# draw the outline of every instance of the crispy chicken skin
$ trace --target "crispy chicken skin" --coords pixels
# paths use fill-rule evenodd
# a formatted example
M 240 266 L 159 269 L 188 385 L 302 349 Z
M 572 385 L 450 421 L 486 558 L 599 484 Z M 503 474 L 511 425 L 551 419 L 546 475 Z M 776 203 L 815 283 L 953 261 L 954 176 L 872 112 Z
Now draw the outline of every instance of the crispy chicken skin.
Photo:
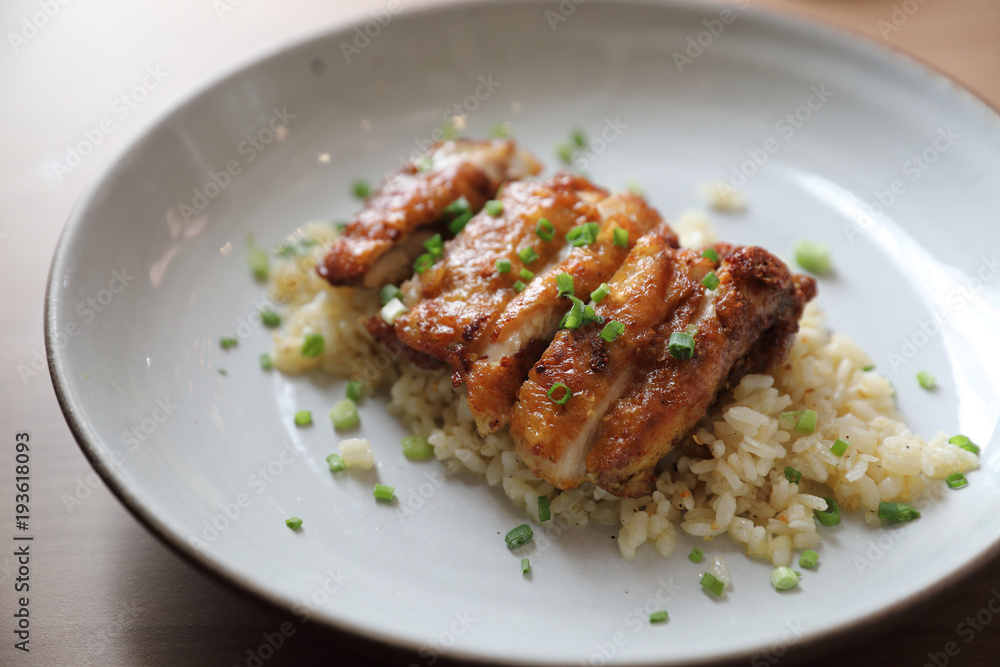
M 421 243 L 443 228 L 444 207 L 463 196 L 474 212 L 479 211 L 487 200 L 491 199 L 504 182 L 537 174 L 541 167 L 532 155 L 517 149 L 513 141 L 505 139 L 482 141 L 456 139 L 440 143 L 431 148 L 422 164 L 410 162 L 385 180 L 377 191 L 367 199 L 364 207 L 346 227 L 317 268 L 318 273 L 333 285 L 360 285 L 366 287 L 377 287 L 387 283 L 396 283 L 410 275 L 413 260 L 424 251 Z
M 625 325 L 625 333 L 609 345 L 599 336 L 602 327 L 593 323 L 576 330 L 561 330 L 523 383 L 511 415 L 510 430 L 521 457 L 537 476 L 562 489 L 574 488 L 587 479 L 584 458 L 596 436 L 601 417 L 627 388 L 635 366 L 653 337 L 654 330 L 685 296 L 696 289 L 698 275 L 704 276 L 712 267 L 695 252 L 675 250 L 676 242 L 669 227 L 664 224 L 639 240 L 610 283 L 611 293 L 595 306 L 595 312 L 607 321 L 616 320 Z M 573 397 L 561 406 L 546 396 L 549 389 L 559 381 L 570 388 Z
M 721 262 L 714 264 L 693 251 L 664 248 L 652 266 L 641 267 L 637 257 L 650 250 L 643 238 L 612 280 L 612 294 L 595 309 L 600 315 L 625 323 L 625 333 L 608 345 L 599 336 L 600 327 L 592 326 L 575 331 L 562 331 L 529 374 L 511 418 L 511 431 L 521 456 L 536 474 L 559 488 L 570 488 L 588 479 L 609 492 L 624 497 L 638 497 L 652 492 L 657 461 L 688 433 L 720 393 L 749 372 L 762 371 L 785 354 L 806 302 L 816 295 L 812 278 L 792 275 L 780 260 L 759 247 L 716 246 Z M 685 360 L 674 359 L 668 352 L 670 334 L 697 325 L 695 357 Z M 573 389 L 573 397 L 562 407 L 549 400 L 545 392 L 558 381 Z M 713 269 L 721 281 L 716 290 L 708 291 L 700 282 Z M 663 274 L 662 287 L 651 284 L 650 270 Z
M 480 434 L 487 435 L 506 424 L 519 387 L 556 332 L 560 320 L 571 305 L 571 300 L 558 296 L 557 276 L 562 273 L 573 275 L 576 294 L 585 296 L 611 277 L 627 255 L 631 245 L 649 229 L 661 222 L 661 217 L 638 196 L 631 193 L 611 196 L 580 176 L 560 174 L 542 183 L 514 183 L 504 188 L 502 213 L 495 217 L 484 212 L 471 221 L 464 232 L 446 244 L 443 261 L 402 287 L 413 308 L 396 321 L 396 331 L 401 341 L 409 347 L 447 362 L 455 372 L 455 384 L 467 383 L 470 410 L 476 418 Z M 565 241 L 566 232 L 588 221 L 600 225 L 596 241 L 576 248 Z M 553 237 L 546 242 L 535 231 L 542 217 L 554 227 Z M 630 241 L 623 247 L 613 243 L 614 228 L 627 229 Z M 526 265 L 517 252 L 529 246 L 539 257 Z M 498 273 L 496 260 L 510 260 L 511 272 Z M 525 267 L 535 275 L 526 281 L 518 274 Z M 519 294 L 513 287 L 519 280 L 526 285 Z M 668 239 L 676 246 L 676 238 L 670 230 Z

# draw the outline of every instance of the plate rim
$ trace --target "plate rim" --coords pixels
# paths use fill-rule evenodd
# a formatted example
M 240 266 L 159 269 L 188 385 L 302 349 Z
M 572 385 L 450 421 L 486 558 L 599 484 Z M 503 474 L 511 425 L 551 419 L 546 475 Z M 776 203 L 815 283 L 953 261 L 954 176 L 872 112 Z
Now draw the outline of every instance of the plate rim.
M 116 475 L 101 437 L 83 420 L 57 339 L 59 298 L 55 280 L 70 264 L 73 241 L 87 225 L 87 213 L 104 188 L 124 166 L 125 160 L 151 133 L 165 125 L 176 114 L 245 73 L 281 55 L 346 34 L 363 23 L 364 17 L 332 21 L 257 47 L 201 78 L 130 133 L 92 178 L 72 208 L 58 237 L 46 281 L 43 312 L 43 331 L 48 370 L 59 408 L 80 450 L 111 491 L 140 524 L 185 561 L 238 594 L 262 601 L 281 612 L 292 612 L 289 602 L 265 587 L 203 554 L 157 516 L 140 498 L 141 493 Z M 776 8 L 749 5 L 741 11 L 757 22 L 781 31 L 813 36 L 874 59 L 896 70 L 901 69 L 931 85 L 946 85 L 950 94 L 973 106 L 1000 131 L 1000 104 L 994 105 L 976 90 L 918 56 L 852 28 Z M 846 647 L 902 622 L 930 604 L 936 598 L 969 579 L 1000 558 L 1000 536 L 989 547 L 947 577 L 885 607 L 832 628 L 814 633 L 789 646 L 787 655 L 801 657 L 809 651 L 829 652 L 839 639 Z M 381 630 L 353 622 L 349 617 L 332 618 L 317 614 L 308 619 L 324 629 L 345 633 L 370 644 L 412 652 L 420 650 L 417 644 Z M 417 7 L 405 7 L 396 15 L 401 19 L 455 13 L 480 7 L 553 4 L 532 0 L 431 0 Z M 732 4 L 717 0 L 588 0 L 592 4 L 630 11 L 634 6 L 666 12 L 677 9 L 708 12 L 734 8 Z M 441 658 L 444 663 L 460 661 L 481 664 L 529 665 L 536 664 L 510 657 L 498 658 L 453 646 Z M 691 665 L 714 665 L 752 658 L 757 653 L 745 648 L 687 661 Z M 551 665 L 574 665 L 571 661 L 545 663 Z M 651 664 L 645 661 L 621 664 Z

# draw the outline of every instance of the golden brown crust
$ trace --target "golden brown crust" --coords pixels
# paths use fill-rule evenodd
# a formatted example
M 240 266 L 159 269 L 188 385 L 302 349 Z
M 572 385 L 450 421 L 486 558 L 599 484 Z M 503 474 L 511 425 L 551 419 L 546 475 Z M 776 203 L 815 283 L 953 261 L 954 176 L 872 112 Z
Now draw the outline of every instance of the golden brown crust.
M 316 271 L 333 285 L 360 285 L 371 287 L 398 282 L 410 274 L 413 260 L 423 252 L 422 241 L 436 232 L 446 230 L 442 222 L 445 206 L 464 196 L 474 212 L 479 211 L 487 200 L 492 199 L 503 182 L 537 173 L 541 167 L 529 154 L 519 153 L 511 140 L 476 141 L 460 139 L 436 144 L 428 153 L 430 168 L 422 172 L 417 163 L 410 162 L 385 180 L 378 190 L 365 202 L 365 206 L 346 227 Z

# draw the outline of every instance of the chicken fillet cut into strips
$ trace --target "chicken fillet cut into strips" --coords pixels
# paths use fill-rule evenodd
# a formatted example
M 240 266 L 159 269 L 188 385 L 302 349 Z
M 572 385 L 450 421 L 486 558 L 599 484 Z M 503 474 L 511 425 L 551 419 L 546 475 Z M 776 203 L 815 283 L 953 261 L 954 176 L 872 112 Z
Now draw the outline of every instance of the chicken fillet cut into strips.
M 561 488 L 570 488 L 587 479 L 619 497 L 640 497 L 653 491 L 656 463 L 685 437 L 721 393 L 747 373 L 762 371 L 785 356 L 806 302 L 815 296 L 815 283 L 811 278 L 791 275 L 784 263 L 759 247 L 736 248 L 715 246 L 722 258 L 717 265 L 691 251 L 666 251 L 674 257 L 674 279 L 680 290 L 664 318 L 650 328 L 631 332 L 626 318 L 637 302 L 617 299 L 596 312 L 626 324 L 625 333 L 608 345 L 599 336 L 596 326 L 575 333 L 574 348 L 567 353 L 584 358 L 571 363 L 591 371 L 585 383 L 578 380 L 579 374 L 552 372 L 548 363 L 555 347 L 571 336 L 560 334 L 532 372 L 522 391 L 510 428 L 522 457 L 542 478 Z M 696 326 L 694 357 L 682 361 L 669 354 L 670 334 L 685 331 L 690 324 Z M 565 405 L 557 406 L 543 393 L 557 381 L 568 385 L 575 393 Z M 626 374 L 609 374 L 602 368 L 603 360 L 621 359 L 620 347 L 626 347 L 632 363 Z M 580 392 L 586 398 L 599 385 L 610 387 L 601 403 L 572 408 Z M 546 438 L 538 438 L 532 410 L 549 410 Z M 715 290 L 707 290 L 700 282 L 713 269 L 721 282 Z M 632 263 L 630 257 L 612 282 L 612 297 Z M 560 443 L 558 434 L 572 425 L 578 434 L 572 441 Z M 522 411 L 530 425 L 525 429 L 520 418 Z M 546 371 L 544 379 L 537 376 L 538 365 Z M 631 339 L 640 338 L 642 345 L 635 346 Z
M 629 193 L 610 196 L 578 175 L 560 174 L 547 181 L 511 183 L 504 188 L 500 215 L 479 214 L 456 239 L 446 243 L 442 261 L 402 286 L 406 303 L 415 305 L 396 320 L 395 329 L 402 344 L 448 363 L 455 372 L 454 383 L 467 383 L 470 409 L 483 436 L 505 425 L 518 390 L 528 372 L 557 331 L 561 317 L 571 308 L 572 300 L 558 295 L 557 276 L 565 272 L 573 277 L 575 293 L 585 298 L 603 282 L 608 281 L 628 254 L 629 248 L 643 233 L 662 222 L 660 216 L 637 195 Z M 578 247 L 566 241 L 566 234 L 575 228 L 585 229 L 585 223 L 596 224 L 596 239 Z M 550 223 L 552 238 L 544 241 L 537 232 L 542 218 Z M 629 241 L 622 246 L 614 244 L 614 229 L 627 230 Z M 538 257 L 526 264 L 518 253 L 528 247 Z M 496 262 L 510 261 L 511 271 L 500 274 Z M 673 232 L 664 227 L 666 242 L 678 244 Z M 526 279 L 519 274 L 525 268 L 535 275 Z M 514 288 L 518 280 L 526 285 L 520 293 Z
M 625 332 L 609 345 L 599 335 L 603 327 L 593 323 L 576 330 L 561 330 L 532 370 L 520 390 L 511 415 L 510 430 L 522 459 L 536 475 L 560 489 L 574 488 L 586 480 L 585 458 L 604 414 L 630 384 L 634 366 L 653 337 L 655 328 L 670 314 L 679 301 L 696 289 L 698 276 L 704 276 L 711 268 L 711 263 L 693 251 L 676 250 L 672 229 L 664 224 L 640 239 L 610 282 L 610 294 L 593 308 L 607 322 L 614 320 L 625 325 Z M 548 396 L 549 390 L 558 383 L 566 385 L 573 394 L 562 406 Z
M 366 200 L 364 207 L 348 224 L 317 268 L 318 274 L 334 285 L 360 285 L 366 287 L 379 287 L 388 283 L 397 283 L 410 275 L 413 260 L 424 251 L 422 243 L 436 233 L 447 230 L 445 207 L 464 196 L 473 213 L 478 212 L 506 181 L 515 180 L 539 173 L 541 166 L 531 154 L 517 149 L 513 141 L 506 139 L 483 141 L 456 139 L 437 144 L 419 161 L 406 163 L 398 172 L 387 177 L 378 190 Z

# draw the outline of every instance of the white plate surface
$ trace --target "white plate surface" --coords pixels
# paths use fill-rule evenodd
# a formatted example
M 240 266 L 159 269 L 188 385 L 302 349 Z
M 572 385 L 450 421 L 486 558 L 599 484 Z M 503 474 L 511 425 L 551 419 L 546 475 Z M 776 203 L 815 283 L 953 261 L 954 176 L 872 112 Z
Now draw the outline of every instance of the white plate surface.
M 590 1 L 564 17 L 553 4 L 470 5 L 395 16 L 366 43 L 351 29 L 315 37 L 259 57 L 185 102 L 148 129 L 99 180 L 74 212 L 57 250 L 50 281 L 46 324 L 53 375 L 63 408 L 84 451 L 130 508 L 177 548 L 233 582 L 305 617 L 425 651 L 494 661 L 584 664 L 684 664 L 740 656 L 767 659 L 834 634 L 851 633 L 929 595 L 997 551 L 1000 451 L 997 435 L 1000 272 L 1000 124 L 995 113 L 947 80 L 856 38 L 740 6 L 609 4 Z M 568 530 L 529 549 L 534 574 L 524 579 L 501 534 L 525 519 L 497 490 L 462 476 L 444 478 L 436 462 L 413 464 L 403 459 L 397 444 L 404 431 L 376 399 L 362 405 L 363 435 L 376 444 L 378 474 L 331 476 L 323 459 L 338 442 L 325 418 L 309 429 L 295 429 L 290 418 L 300 408 L 321 416 L 345 389 L 341 381 L 263 373 L 256 364 L 271 336 L 259 329 L 231 353 L 219 349 L 219 336 L 238 333 L 264 292 L 248 277 L 244 239 L 249 231 L 268 247 L 309 219 L 346 219 L 355 208 L 347 187 L 358 176 L 376 180 L 427 137 L 458 104 L 474 137 L 499 121 L 511 121 L 518 139 L 554 167 L 554 147 L 575 125 L 608 142 L 596 145 L 587 172 L 598 182 L 619 189 L 634 177 L 668 218 L 700 203 L 695 185 L 743 172 L 750 210 L 740 216 L 712 216 L 723 239 L 761 244 L 787 257 L 795 240 L 809 238 L 830 244 L 838 267 L 835 277 L 820 280 L 820 301 L 833 328 L 859 340 L 897 387 L 899 403 L 916 432 L 964 432 L 983 446 L 982 466 L 967 488 L 925 508 L 923 519 L 902 529 L 874 532 L 854 517 L 825 533 L 821 567 L 788 595 L 769 589 L 769 564 L 747 559 L 724 538 L 709 547 L 727 557 L 735 585 L 722 602 L 708 598 L 697 585 L 701 568 L 684 558 L 695 541 L 683 539 L 669 561 L 645 547 L 631 564 L 621 560 L 609 527 Z M 397 486 L 401 504 L 375 504 L 370 491 L 376 479 Z M 247 136 L 281 124 L 282 137 L 254 149 Z M 913 379 L 919 369 L 938 376 L 939 390 L 922 392 Z M 648 611 L 668 608 L 669 624 L 649 626 Z M 283 523 L 292 514 L 305 519 L 305 530 L 292 533 Z M 208 204 L 186 220 L 180 205 Z M 195 202 L 195 189 L 214 197 Z M 229 162 L 237 176 L 220 177 Z

